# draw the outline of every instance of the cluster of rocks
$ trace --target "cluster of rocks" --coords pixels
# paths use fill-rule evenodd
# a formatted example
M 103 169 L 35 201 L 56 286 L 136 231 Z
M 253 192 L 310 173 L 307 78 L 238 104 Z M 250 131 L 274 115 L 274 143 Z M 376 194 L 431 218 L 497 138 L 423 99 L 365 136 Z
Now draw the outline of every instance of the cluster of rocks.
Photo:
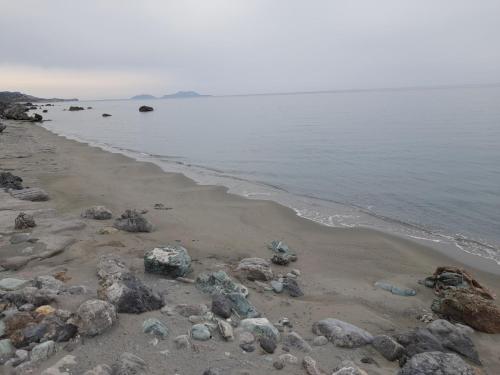
M 3 114 L 4 118 L 11 120 L 26 121 L 36 122 L 40 122 L 44 119 L 41 115 L 36 113 L 31 116 L 26 112 L 33 109 L 37 109 L 37 107 L 30 106 L 28 102 L 26 105 L 20 104 L 11 104 L 6 107 L 8 108 L 3 109 Z
M 9 192 L 11 196 L 17 199 L 36 202 L 41 201 L 47 201 L 49 198 L 48 194 L 43 190 L 39 188 L 24 187 L 22 178 L 13 174 L 9 172 L 0 172 L 0 188 L 4 188 L 4 191 Z

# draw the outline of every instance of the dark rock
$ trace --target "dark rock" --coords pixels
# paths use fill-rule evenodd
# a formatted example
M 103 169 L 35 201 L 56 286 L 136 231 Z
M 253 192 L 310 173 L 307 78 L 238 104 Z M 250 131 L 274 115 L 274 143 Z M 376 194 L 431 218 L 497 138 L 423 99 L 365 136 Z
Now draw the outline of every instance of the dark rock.
M 271 250 L 277 254 L 286 255 L 289 259 L 289 260 L 293 262 L 297 260 L 297 256 L 295 252 L 289 249 L 289 248 L 284 242 L 280 241 L 272 241 L 270 246 L 269 247 Z
M 239 345 L 242 350 L 246 352 L 251 352 L 255 351 L 255 346 L 253 344 L 249 343 L 240 343 Z
M 286 334 L 283 339 L 283 345 L 307 353 L 311 352 L 312 350 L 311 346 L 297 333 L 295 332 L 291 332 L 287 334 Z
M 271 259 L 271 262 L 277 265 L 285 266 L 289 264 L 291 262 L 291 258 L 290 255 L 282 253 L 275 253 Z
M 217 368 L 209 368 L 203 372 L 203 375 L 221 375 L 221 371 Z
M 27 214 L 23 212 L 21 212 L 16 218 L 14 227 L 16 230 L 20 230 L 32 228 L 36 226 L 35 220 L 34 219 L 32 215 Z
M 31 304 L 37 307 L 43 305 L 47 305 L 56 300 L 56 294 L 51 290 L 42 289 L 38 289 L 34 287 L 25 287 L 25 288 L 11 292 L 9 292 L 3 295 L 3 300 L 11 303 L 18 307 L 27 304 Z
M 0 124 L 0 133 L 2 133 L 7 127 L 5 124 L 1 123 Z
M 292 297 L 300 297 L 304 295 L 304 294 L 300 287 L 295 279 L 288 277 L 284 280 L 283 285 L 283 289 L 288 292 L 288 294 Z
M 138 212 L 135 210 L 126 210 L 121 216 L 121 217 L 116 219 L 114 223 L 115 228 L 129 232 L 151 232 L 153 228 L 151 223 Z
M 33 120 L 31 120 L 35 122 L 39 122 L 43 121 L 43 116 L 37 113 L 36 112 L 33 116 Z
M 105 113 L 101 115 L 103 116 L 101 117 L 110 117 L 113 115 Z
M 240 317 L 247 318 L 255 318 L 260 316 L 260 314 L 257 310 L 243 294 L 239 293 L 230 293 L 226 296 L 233 302 L 233 308 Z
M 47 113 L 48 111 L 49 110 L 45 109 L 41 111 L 44 113 Z
M 278 370 L 280 370 L 284 368 L 285 366 L 285 361 L 282 359 L 278 359 L 273 362 L 273 367 Z
M 21 177 L 16 176 L 9 172 L 1 172 L 0 175 L 0 187 L 6 189 L 10 189 L 19 190 L 23 189 L 22 181 L 23 183 L 23 181 Z
M 146 362 L 141 358 L 130 353 L 124 352 L 120 357 L 112 366 L 112 375 L 146 375 L 150 374 L 149 368 Z
M 261 347 L 266 353 L 272 354 L 276 351 L 277 344 L 276 340 L 271 336 L 261 336 L 259 339 L 259 343 Z
M 399 371 L 398 375 L 433 375 L 437 374 L 442 375 L 474 375 L 476 371 L 455 354 L 438 352 L 434 351 L 432 352 L 428 352 L 417 354 L 407 361 L 403 368 Z
M 139 112 L 149 112 L 154 110 L 154 108 L 149 106 L 142 106 L 139 108 Z
M 70 111 L 77 111 L 84 110 L 84 108 L 79 106 L 71 106 L 67 109 Z
M 402 357 L 405 352 L 404 347 L 392 338 L 386 335 L 378 335 L 373 338 L 372 345 L 381 355 L 389 361 L 393 361 L 397 360 Z
M 402 361 L 404 364 L 406 358 L 410 358 L 415 355 L 420 353 L 427 352 L 442 352 L 446 351 L 439 339 L 432 334 L 428 329 L 424 328 L 417 328 L 408 332 L 407 332 L 394 335 L 395 340 L 405 348 L 405 355 Z
M 181 277 L 185 275 L 190 271 L 191 265 L 191 259 L 186 249 L 178 245 L 168 245 L 163 247 L 158 247 L 147 251 L 144 256 L 144 264 L 146 272 L 160 274 L 172 277 Z
M 225 295 L 221 293 L 217 293 L 212 296 L 212 302 L 211 311 L 216 315 L 226 319 L 232 316 L 233 301 Z

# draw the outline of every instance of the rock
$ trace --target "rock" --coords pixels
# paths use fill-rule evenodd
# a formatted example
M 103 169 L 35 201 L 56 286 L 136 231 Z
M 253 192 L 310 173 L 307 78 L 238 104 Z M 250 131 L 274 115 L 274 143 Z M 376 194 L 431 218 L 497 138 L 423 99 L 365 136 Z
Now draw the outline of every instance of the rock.
M 68 111 L 79 111 L 84 110 L 84 108 L 79 106 L 70 106 L 68 109 Z
M 10 292 L 4 294 L 3 299 L 12 303 L 17 306 L 21 306 L 25 304 L 32 304 L 37 307 L 38 306 L 50 304 L 52 302 L 56 299 L 56 294 L 51 290 L 42 289 L 38 289 L 34 287 L 26 287 L 22 289 Z
M 33 286 L 39 289 L 43 289 L 50 290 L 57 294 L 63 292 L 66 288 L 64 283 L 50 275 L 45 275 L 41 276 L 36 276 L 33 282 Z
M 35 122 L 39 122 L 43 121 L 43 116 L 37 113 L 35 113 L 34 112 L 32 121 Z
M 119 232 L 119 230 L 113 227 L 102 227 L 104 228 L 100 228 L 97 232 L 98 234 L 105 235 L 115 234 L 115 233 Z
M 475 371 L 458 356 L 456 354 L 437 352 L 424 352 L 416 355 L 409 359 L 399 372 L 398 375 L 433 375 L 437 374 L 442 375 L 474 375 Z
M 242 274 L 247 279 L 252 281 L 257 280 L 264 281 L 268 281 L 273 279 L 273 273 L 269 262 L 261 258 L 246 258 L 240 261 L 236 271 Z
M 276 253 L 278 254 L 274 254 L 271 259 L 271 262 L 277 265 L 284 266 L 288 265 L 291 261 L 291 257 L 287 254 L 280 254 Z
M 22 178 L 12 174 L 13 173 L 7 172 L 0 172 L 0 188 L 7 189 L 19 190 L 23 189 L 23 187 L 22 182 L 23 182 Z
M 296 365 L 299 363 L 299 359 L 295 356 L 289 353 L 286 353 L 279 356 L 280 361 L 281 359 L 285 363 Z
M 435 351 L 444 352 L 445 350 L 441 343 L 439 339 L 432 334 L 428 329 L 424 328 L 417 328 L 408 332 L 407 332 L 394 335 L 395 340 L 405 348 L 405 357 L 411 358 L 413 356 L 420 353 L 427 352 L 431 352 Z
M 39 188 L 25 188 L 21 190 L 11 190 L 10 192 L 11 196 L 17 199 L 36 202 L 39 201 L 45 201 L 49 200 L 49 195 L 43 190 Z
M 112 218 L 112 213 L 110 210 L 103 206 L 94 206 L 84 210 L 81 215 L 81 217 L 90 219 L 99 220 L 107 220 Z
M 366 331 L 353 325 L 337 319 L 328 318 L 314 323 L 313 328 L 313 332 L 318 335 L 325 335 L 335 346 L 353 348 L 363 346 L 371 343 L 373 339 L 372 335 Z
M 273 367 L 278 370 L 280 370 L 284 368 L 285 366 L 285 361 L 279 358 L 273 362 Z
M 283 292 L 284 287 L 282 282 L 276 280 L 272 280 L 270 284 L 273 291 L 278 294 Z
M 105 113 L 104 113 L 103 112 L 102 117 L 110 117 L 113 115 Z
M 262 336 L 260 337 L 259 338 L 259 343 L 261 348 L 267 353 L 272 354 L 275 352 L 277 345 L 277 341 L 274 337 L 270 336 Z
M 292 297 L 300 297 L 304 295 L 304 294 L 298 284 L 297 281 L 291 278 L 287 277 L 284 281 L 283 285 L 283 289 L 288 292 L 288 294 Z
M 199 274 L 196 280 L 196 285 L 198 289 L 205 293 L 213 294 L 218 293 L 228 294 L 233 292 L 242 294 L 245 298 L 248 294 L 248 289 L 241 284 L 235 282 L 223 271 L 218 271 L 216 272 Z
M 351 361 L 343 361 L 334 371 L 331 375 L 367 375 L 367 373 L 363 370 L 358 367 Z
M 393 361 L 397 360 L 402 357 L 405 352 L 405 348 L 392 338 L 386 335 L 378 335 L 373 338 L 372 345 L 383 357 L 389 361 Z
M 155 248 L 146 252 L 144 256 L 144 264 L 146 272 L 160 274 L 171 277 L 181 277 L 185 275 L 190 271 L 191 263 L 191 259 L 186 249 L 178 245 L 166 245 L 168 246 Z
M 31 234 L 29 233 L 16 233 L 11 236 L 10 241 L 11 244 L 17 244 L 26 242 L 31 239 Z
M 47 341 L 37 345 L 32 349 L 31 354 L 31 361 L 35 362 L 39 362 L 43 361 L 47 359 L 55 353 L 55 345 L 54 341 Z
M 434 300 L 431 307 L 434 312 L 449 319 L 463 323 L 479 331 L 489 333 L 500 333 L 500 309 L 492 300 L 488 299 L 477 293 L 473 292 L 465 288 L 448 288 L 443 291 L 440 297 Z
M 217 322 L 220 334 L 226 341 L 233 341 L 234 339 L 234 335 L 232 326 L 226 321 L 218 318 Z
M 153 228 L 152 224 L 141 214 L 135 210 L 126 210 L 121 216 L 120 218 L 115 219 L 114 226 L 117 229 L 129 232 L 151 232 Z
M 269 247 L 274 253 L 282 255 L 286 255 L 289 260 L 293 262 L 297 260 L 297 256 L 296 253 L 289 249 L 289 248 L 284 242 L 280 241 L 272 241 L 270 246 Z
M 436 337 L 440 340 L 443 347 L 449 350 L 457 353 L 467 358 L 473 362 L 480 365 L 481 363 L 478 353 L 473 342 L 466 332 L 464 332 L 463 328 L 455 325 L 443 319 L 439 319 L 434 321 L 427 326 L 427 329 Z
M 203 372 L 203 375 L 221 375 L 221 371 L 217 368 L 209 368 Z
M 149 106 L 142 106 L 139 108 L 139 112 L 149 112 L 154 110 L 154 108 Z
M 108 302 L 100 300 L 87 300 L 80 305 L 76 311 L 77 317 L 76 326 L 77 324 L 79 333 L 86 336 L 93 336 L 98 335 L 109 329 L 117 320 L 116 310 L 114 306 Z
M 6 119 L 14 120 L 18 120 L 31 121 L 34 119 L 27 114 L 28 107 L 25 106 L 20 104 L 14 104 L 16 105 L 11 105 L 11 106 L 4 110 L 4 115 Z
M 19 279 L 13 278 L 5 278 L 1 280 L 0 281 L 0 289 L 8 291 L 12 291 L 16 290 L 21 289 L 30 283 L 28 280 Z
M 188 348 L 190 344 L 188 335 L 179 335 L 181 336 L 177 336 L 174 340 L 175 345 L 177 349 L 183 349 Z
M 134 355 L 130 353 L 124 352 L 120 357 L 112 366 L 112 375 L 149 375 L 150 373 L 149 368 L 145 361 L 139 357 Z
M 414 289 L 406 288 L 399 287 L 387 282 L 382 281 L 378 281 L 373 284 L 377 287 L 390 292 L 393 294 L 401 296 L 414 296 L 416 295 L 416 291 Z
M 76 357 L 72 355 L 66 355 L 58 361 L 52 366 L 43 371 L 40 375 L 65 375 L 74 374 L 76 369 L 77 364 Z M 90 372 L 90 375 L 111 375 L 111 373 L 99 372 Z M 87 372 L 85 372 L 85 375 L 88 375 Z
M 209 329 L 208 328 L 205 324 L 196 324 L 191 327 L 191 337 L 196 340 L 202 341 L 206 341 L 210 339 L 211 338 L 211 334 Z
M 328 343 L 328 339 L 324 336 L 316 336 L 313 340 L 313 345 L 316 346 L 323 346 L 327 344 Z
M 270 323 L 268 319 L 264 318 L 249 318 L 241 320 L 241 330 L 252 333 L 254 336 L 260 339 L 262 337 L 267 337 L 271 339 L 275 342 L 278 342 L 280 338 L 280 334 L 278 330 Z
M 283 345 L 287 346 L 288 347 L 296 349 L 303 352 L 308 353 L 312 351 L 312 349 L 310 345 L 297 333 L 292 331 L 284 336 L 283 341 Z
M 112 370 L 110 366 L 104 364 L 100 364 L 102 365 L 99 365 L 90 370 L 86 371 L 83 375 L 112 375 Z
M 20 230 L 32 228 L 36 226 L 35 220 L 34 219 L 32 215 L 27 214 L 23 212 L 21 212 L 16 218 L 14 227 L 16 230 Z
M 244 343 L 240 343 L 239 346 L 244 352 L 249 352 L 247 353 L 254 352 L 255 350 L 255 346 L 252 344 Z
M 52 306 L 48 305 L 43 305 L 35 309 L 35 311 L 37 314 L 45 316 L 54 314 L 56 310 Z
M 221 317 L 225 319 L 230 318 L 232 314 L 233 302 L 225 295 L 221 293 L 217 293 L 212 296 L 212 300 L 211 311 L 216 315 Z
M 326 373 L 319 368 L 316 361 L 311 357 L 309 356 L 305 356 L 302 363 L 305 370 L 308 375 L 326 375 Z
M 2 133 L 7 127 L 5 124 L 1 123 L 0 124 L 0 133 Z
M 162 298 L 143 283 L 140 279 L 130 272 L 128 268 L 119 257 L 109 254 L 100 257 L 97 268 L 97 272 L 100 283 L 98 291 L 99 297 L 104 299 L 113 304 L 116 308 L 117 312 L 130 313 L 140 313 L 160 309 L 163 305 Z
M 159 319 L 152 318 L 148 318 L 150 319 L 146 319 L 143 323 L 143 332 L 149 334 L 151 334 L 155 336 L 160 339 L 164 339 L 167 338 L 168 334 L 168 329 L 165 324 L 158 320 Z
M 250 302 L 246 297 L 239 293 L 230 293 L 226 295 L 231 301 L 233 305 L 233 309 L 239 317 L 250 318 L 256 318 L 260 316 L 260 313 L 256 309 Z
M 6 360 L 12 357 L 15 351 L 15 347 L 12 344 L 10 339 L 3 339 L 1 340 L 0 341 L 0 363 L 2 363 L 2 360 Z
M 199 315 L 199 316 L 203 315 L 208 311 L 208 307 L 206 305 L 202 304 L 180 304 L 175 306 L 174 310 L 180 315 L 184 317 L 189 317 L 195 315 Z

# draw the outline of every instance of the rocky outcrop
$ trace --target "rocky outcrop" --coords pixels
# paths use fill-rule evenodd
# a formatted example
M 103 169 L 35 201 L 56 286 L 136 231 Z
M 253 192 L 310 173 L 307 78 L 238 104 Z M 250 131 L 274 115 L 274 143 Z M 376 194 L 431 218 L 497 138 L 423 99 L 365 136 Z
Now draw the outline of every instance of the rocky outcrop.
M 4 116 L 6 119 L 13 120 L 31 121 L 34 119 L 27 114 L 28 109 L 26 106 L 19 104 L 15 104 L 8 107 L 8 108 L 4 110 Z
M 349 323 L 336 319 L 328 318 L 317 322 L 313 326 L 313 333 L 327 337 L 334 345 L 341 347 L 354 348 L 369 344 L 373 341 L 373 336 L 366 331 Z
M 144 266 L 146 272 L 159 274 L 175 278 L 176 277 L 183 277 L 190 271 L 191 265 L 191 258 L 186 249 L 178 245 L 168 245 L 163 247 L 158 247 L 147 251 L 144 256 Z
M 84 108 L 79 106 L 70 106 L 68 109 L 68 111 L 79 111 L 84 110 Z
M 116 308 L 117 312 L 124 313 L 141 313 L 159 309 L 163 306 L 163 302 L 160 296 L 155 293 L 136 276 L 132 273 L 119 257 L 112 255 L 104 255 L 99 260 L 97 268 L 97 272 L 100 286 L 98 290 L 98 296 L 113 304 Z
M 151 232 L 153 228 L 152 224 L 141 214 L 135 210 L 128 209 L 118 218 L 114 221 L 114 227 L 121 230 L 129 232 Z
M 139 108 L 139 112 L 150 112 L 154 110 L 154 108 L 149 106 L 142 106 Z

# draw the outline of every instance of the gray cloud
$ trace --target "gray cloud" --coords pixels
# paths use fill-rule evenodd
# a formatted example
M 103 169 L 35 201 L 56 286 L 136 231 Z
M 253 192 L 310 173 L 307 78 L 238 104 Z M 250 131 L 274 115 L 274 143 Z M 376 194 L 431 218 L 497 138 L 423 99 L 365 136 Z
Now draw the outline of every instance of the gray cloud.
M 314 90 L 467 83 L 491 83 L 500 81 L 500 49 L 497 45 L 500 34 L 500 2 L 496 0 L 415 0 L 411 1 L 391 0 L 309 1 L 287 0 L 190 0 L 176 1 L 154 0 L 94 0 L 78 1 L 56 0 L 18 0 L 3 2 L 0 17 L 0 84 L 7 76 L 22 71 L 55 76 L 53 84 L 41 82 L 31 88 L 39 95 L 55 95 L 68 94 L 91 97 L 125 96 L 148 91 L 156 95 L 186 88 L 217 94 Z M 61 73 L 95 78 L 92 85 L 79 85 L 77 79 L 72 87 L 64 86 Z M 122 75 L 124 84 L 111 85 L 108 80 L 98 80 L 107 74 Z M 7 88 L 25 90 L 24 86 Z

